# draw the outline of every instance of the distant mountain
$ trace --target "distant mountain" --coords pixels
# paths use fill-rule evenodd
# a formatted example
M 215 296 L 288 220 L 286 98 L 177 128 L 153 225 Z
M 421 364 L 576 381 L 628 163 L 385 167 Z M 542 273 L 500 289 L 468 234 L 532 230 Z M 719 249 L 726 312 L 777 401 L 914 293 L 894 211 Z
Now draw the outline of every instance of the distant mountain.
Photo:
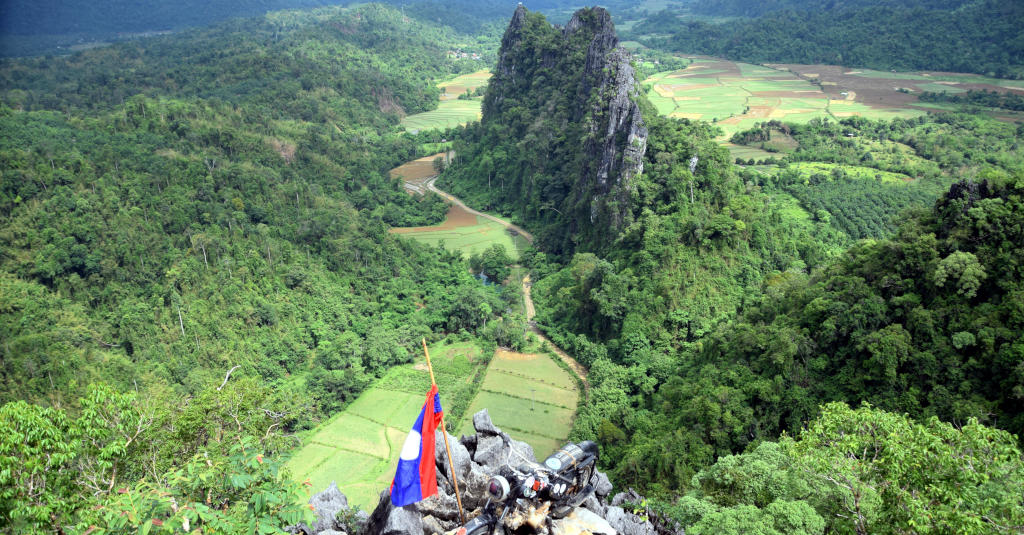
M 843 3 L 802 0 L 777 0 L 755 9 L 742 2 L 723 0 L 710 5 L 690 6 L 689 13 L 682 9 L 667 10 L 636 25 L 628 36 L 654 48 L 692 54 L 704 54 L 755 63 L 835 64 L 884 70 L 910 70 L 919 69 L 977 73 L 1004 78 L 1024 77 L 1024 43 L 1020 29 L 1024 24 L 1024 4 L 991 0 L 967 3 L 943 0 L 924 0 L 906 3 L 895 3 L 861 0 Z M 694 13 L 721 16 L 753 16 L 757 18 L 710 22 L 687 17 Z
M 766 0 L 755 2 L 747 0 L 693 0 L 683 4 L 693 13 L 706 15 L 755 17 L 777 11 L 787 10 L 802 11 L 844 11 L 875 7 L 886 7 L 917 8 L 951 10 L 972 3 L 966 0 L 908 0 L 897 2 L 889 0 Z
M 348 3 L 344 1 L 318 0 L 184 0 L 173 2 L 154 0 L 112 0 L 101 2 L 82 0 L 63 1 L 59 0 L 12 0 L 4 3 L 0 20 L 0 33 L 25 36 L 45 34 L 92 34 L 157 31 L 205 25 L 228 18 L 259 15 L 272 10 L 315 7 Z

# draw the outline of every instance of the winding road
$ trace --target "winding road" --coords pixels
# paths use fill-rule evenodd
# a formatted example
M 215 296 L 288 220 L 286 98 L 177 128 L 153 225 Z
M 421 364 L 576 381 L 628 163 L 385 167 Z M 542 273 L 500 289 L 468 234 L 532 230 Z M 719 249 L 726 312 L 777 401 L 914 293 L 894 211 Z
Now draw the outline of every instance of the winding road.
M 462 201 L 456 197 L 436 187 L 435 182 L 440 177 L 434 176 L 427 179 L 425 183 L 428 190 L 437 194 L 470 213 L 498 223 L 511 230 L 516 232 L 532 244 L 534 240 L 532 234 L 518 226 L 503 220 L 495 216 L 478 211 L 469 207 Z

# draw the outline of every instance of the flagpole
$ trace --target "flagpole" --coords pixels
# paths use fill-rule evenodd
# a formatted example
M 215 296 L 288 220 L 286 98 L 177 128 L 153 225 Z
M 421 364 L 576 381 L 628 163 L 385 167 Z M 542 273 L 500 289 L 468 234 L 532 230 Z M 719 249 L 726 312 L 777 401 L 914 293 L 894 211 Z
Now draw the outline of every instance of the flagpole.
M 457 476 L 453 462 L 450 445 L 447 436 L 448 436 L 444 420 L 444 414 L 442 410 L 441 421 L 441 427 L 449 462 L 451 477 L 453 484 L 459 510 L 460 520 L 464 525 L 466 522 L 459 492 L 459 487 L 457 481 Z M 422 338 L 422 344 L 431 380 L 432 386 L 436 386 L 436 383 L 429 354 L 425 340 L 425 338 Z

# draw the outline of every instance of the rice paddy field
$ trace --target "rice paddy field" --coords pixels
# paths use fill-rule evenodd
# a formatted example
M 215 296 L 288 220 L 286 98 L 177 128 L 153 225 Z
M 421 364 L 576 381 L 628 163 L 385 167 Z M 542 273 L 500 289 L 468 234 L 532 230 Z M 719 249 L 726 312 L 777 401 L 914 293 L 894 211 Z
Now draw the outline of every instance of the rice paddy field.
M 519 253 L 527 248 L 529 244 L 522 236 L 511 234 L 502 224 L 468 212 L 460 206 L 452 204 L 445 221 L 438 226 L 393 228 L 389 232 L 406 236 L 430 245 L 435 245 L 443 242 L 446 248 L 461 251 L 465 257 L 481 252 L 494 244 L 503 244 L 512 258 L 518 259 Z
M 924 114 L 924 110 L 909 109 L 904 107 L 872 106 L 856 101 L 856 96 L 849 93 L 827 93 L 807 77 L 803 77 L 789 70 L 715 59 L 695 58 L 692 64 L 683 70 L 659 73 L 645 80 L 644 84 L 648 89 L 647 96 L 662 115 L 712 122 L 723 129 L 725 140 L 735 132 L 749 129 L 759 122 L 774 120 L 793 122 L 807 122 L 816 118 L 834 118 L 856 115 L 874 118 L 912 117 Z M 751 156 L 734 154 L 738 157 L 748 158 Z
M 422 130 L 450 128 L 479 120 L 481 116 L 480 110 L 483 97 L 477 97 L 467 100 L 457 98 L 468 91 L 473 91 L 486 84 L 491 75 L 486 69 L 472 73 L 463 75 L 438 83 L 437 86 L 442 89 L 438 109 L 418 114 L 409 115 L 402 119 L 401 123 L 407 131 L 415 133 Z
M 762 160 L 772 155 L 759 149 L 725 143 L 733 133 L 750 129 L 757 123 L 772 120 L 795 123 L 805 123 L 814 119 L 839 119 L 855 116 L 877 119 L 912 118 L 934 111 L 948 111 L 959 109 L 955 104 L 919 102 L 917 95 L 924 91 L 962 93 L 971 90 L 1009 91 L 1024 95 L 1024 81 L 996 79 L 972 74 L 933 72 L 904 73 L 848 69 L 840 66 L 779 64 L 755 65 L 711 58 L 691 58 L 693 62 L 686 69 L 656 74 L 644 81 L 648 97 L 662 115 L 713 122 L 723 130 L 720 140 L 730 151 L 734 158 Z M 1023 119 L 1024 113 L 1018 117 L 998 117 L 1002 119 Z M 775 147 L 784 153 L 789 147 Z
M 369 511 L 376 505 L 379 493 L 389 485 L 393 477 L 401 447 L 424 402 L 431 380 L 421 355 L 415 363 L 394 367 L 341 412 L 311 431 L 286 465 L 295 481 L 309 480 L 313 489 L 322 490 L 334 481 L 354 505 Z M 437 343 L 429 347 L 442 400 L 442 407 L 450 407 L 452 398 L 473 387 L 473 379 L 487 364 L 478 347 L 471 343 Z
M 499 349 L 491 361 L 481 387 L 466 413 L 459 428 L 462 434 L 473 434 L 472 415 L 482 409 L 487 409 L 495 425 L 519 440 L 523 440 L 532 446 L 538 458 L 542 458 L 565 443 L 571 429 L 579 394 L 576 382 L 569 372 L 558 366 L 550 355 L 538 353 L 518 353 Z

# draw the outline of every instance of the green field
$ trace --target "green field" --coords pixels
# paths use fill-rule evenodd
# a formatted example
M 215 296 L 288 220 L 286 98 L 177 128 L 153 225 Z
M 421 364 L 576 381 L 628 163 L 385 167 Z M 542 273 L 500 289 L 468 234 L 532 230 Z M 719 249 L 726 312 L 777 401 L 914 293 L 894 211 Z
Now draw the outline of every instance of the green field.
M 911 181 L 912 178 L 904 174 L 889 172 L 867 167 L 817 162 L 797 162 L 789 164 L 788 169 L 795 170 L 805 177 L 810 177 L 811 175 L 818 174 L 830 175 L 833 169 L 837 168 L 841 168 L 848 176 L 860 179 L 871 180 L 876 180 L 884 184 L 900 184 Z
M 333 480 L 349 498 L 349 503 L 364 509 L 371 509 L 376 505 L 379 492 L 387 487 L 392 479 L 401 447 L 424 402 L 431 383 L 421 356 L 416 363 L 398 366 L 390 370 L 340 413 L 309 432 L 286 466 L 296 481 L 310 480 L 312 489 L 325 489 Z M 447 412 L 455 397 L 472 395 L 472 379 L 486 362 L 476 344 L 462 342 L 433 344 L 430 349 L 443 406 Z
M 840 101 L 832 100 L 829 105 L 829 111 L 834 117 L 839 118 L 854 116 L 858 116 L 876 120 L 888 120 L 896 118 L 914 118 L 925 114 L 924 111 L 915 109 L 883 108 L 874 108 L 855 101 Z
M 519 253 L 528 247 L 529 243 L 521 236 L 512 236 L 502 224 L 479 216 L 472 216 L 476 224 L 467 224 L 463 226 L 456 226 L 445 224 L 434 227 L 424 227 L 391 229 L 393 233 L 402 235 L 430 245 L 435 245 L 442 242 L 446 248 L 461 251 L 465 257 L 481 252 L 494 244 L 504 245 L 510 256 L 514 259 L 518 259 Z
M 482 99 L 478 97 L 470 100 L 448 100 L 440 102 L 437 109 L 422 113 L 407 116 L 400 121 L 407 131 L 415 133 L 421 130 L 450 128 L 480 120 Z
M 745 161 L 750 159 L 761 160 L 772 158 L 782 158 L 783 154 L 769 152 L 756 147 L 743 145 L 738 145 L 731 143 L 726 143 L 725 146 L 729 151 L 733 159 L 739 158 Z
M 578 397 L 576 382 L 569 372 L 560 367 L 547 354 L 522 354 L 499 350 L 492 360 L 481 388 L 468 409 L 459 429 L 464 434 L 473 434 L 472 415 L 483 408 L 487 409 L 495 425 L 519 440 L 523 440 L 533 447 L 538 458 L 542 458 L 565 443 L 571 428 Z
M 426 112 L 407 116 L 400 121 L 407 131 L 415 133 L 421 130 L 438 129 L 446 129 L 480 120 L 482 97 L 477 97 L 467 100 L 461 100 L 457 97 L 467 91 L 473 91 L 486 84 L 491 75 L 486 69 L 476 72 L 462 75 L 440 82 L 436 86 L 442 89 L 438 109 Z
M 854 115 L 877 119 L 908 118 L 924 115 L 924 111 L 915 109 L 871 107 L 852 100 L 833 100 L 817 86 L 789 72 L 762 66 L 721 60 L 697 59 L 686 69 L 655 74 L 644 81 L 648 97 L 660 114 L 673 117 L 712 122 L 723 130 L 723 141 L 734 133 L 754 127 L 757 123 L 773 120 L 802 123 L 819 118 L 840 118 Z M 889 74 L 870 71 L 865 76 L 885 76 Z M 929 79 L 940 80 L 944 78 L 936 76 Z M 916 76 L 926 81 L 929 77 Z M 940 87 L 948 87 L 938 84 L 929 84 Z

